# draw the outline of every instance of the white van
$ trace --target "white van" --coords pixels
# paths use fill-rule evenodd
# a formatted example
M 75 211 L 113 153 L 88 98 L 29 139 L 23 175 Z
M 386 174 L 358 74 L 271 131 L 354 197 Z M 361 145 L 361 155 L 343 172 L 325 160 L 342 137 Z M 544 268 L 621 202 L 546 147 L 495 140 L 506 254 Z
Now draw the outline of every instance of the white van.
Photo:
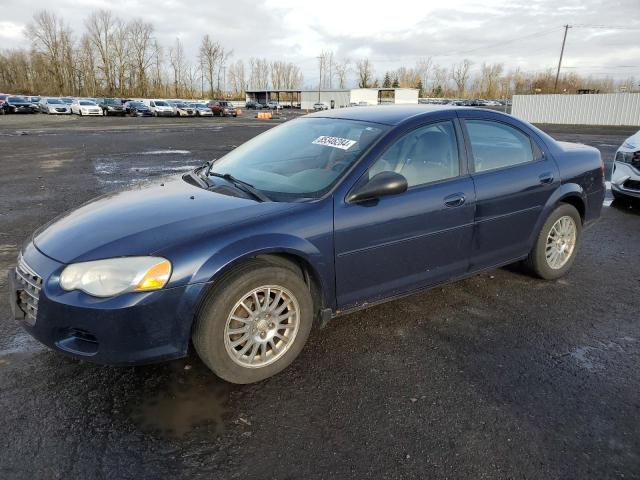
M 165 101 L 157 99 L 151 100 L 142 100 L 142 102 L 149 107 L 154 116 L 175 116 L 175 111 L 172 105 Z

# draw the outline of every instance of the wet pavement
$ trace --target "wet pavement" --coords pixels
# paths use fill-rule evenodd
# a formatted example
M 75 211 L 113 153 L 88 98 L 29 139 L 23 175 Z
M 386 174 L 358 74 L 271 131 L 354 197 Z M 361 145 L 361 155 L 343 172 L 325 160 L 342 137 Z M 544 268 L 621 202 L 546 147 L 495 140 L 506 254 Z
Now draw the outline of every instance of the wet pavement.
M 511 266 L 337 319 L 323 330 L 314 332 L 299 359 L 282 374 L 256 385 L 232 386 L 212 376 L 195 355 L 166 364 L 114 369 L 65 358 L 33 342 L 8 315 L 6 278 L 0 280 L 0 479 L 137 478 L 497 478 L 640 478 L 640 239 L 640 206 L 608 200 L 601 221 L 585 232 L 576 265 L 568 276 L 552 283 L 533 279 Z M 99 194 L 182 171 L 221 155 L 276 123 L 249 119 L 156 119 L 13 117 L 0 117 L 0 269 L 13 265 L 21 244 L 35 228 L 62 212 Z M 578 141 L 598 147 L 609 163 L 618 145 L 634 130 L 542 126 L 559 140 Z

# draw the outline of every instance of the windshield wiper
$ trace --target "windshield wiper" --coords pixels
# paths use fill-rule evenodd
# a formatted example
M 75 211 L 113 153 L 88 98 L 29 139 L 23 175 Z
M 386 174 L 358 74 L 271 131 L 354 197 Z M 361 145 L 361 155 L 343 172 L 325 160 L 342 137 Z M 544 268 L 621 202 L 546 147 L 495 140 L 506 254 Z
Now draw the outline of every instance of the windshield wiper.
M 248 183 L 238 179 L 227 173 L 223 174 L 215 172 L 210 171 L 211 167 L 210 164 L 205 172 L 208 176 L 212 176 L 224 179 L 233 184 L 237 188 L 251 195 L 255 198 L 262 202 L 269 202 L 272 200 L 262 192 L 254 187 L 254 186 Z

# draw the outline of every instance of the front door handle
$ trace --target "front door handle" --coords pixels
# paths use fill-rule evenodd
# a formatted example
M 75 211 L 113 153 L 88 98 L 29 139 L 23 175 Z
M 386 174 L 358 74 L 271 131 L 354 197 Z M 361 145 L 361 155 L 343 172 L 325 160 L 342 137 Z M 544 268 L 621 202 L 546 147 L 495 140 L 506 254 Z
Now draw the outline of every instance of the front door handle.
M 554 177 L 552 173 L 544 173 L 540 175 L 539 176 L 539 182 L 542 184 L 549 184 L 553 183 Z
M 466 199 L 463 193 L 455 193 L 444 198 L 444 202 L 445 206 L 450 207 L 458 207 L 464 204 Z

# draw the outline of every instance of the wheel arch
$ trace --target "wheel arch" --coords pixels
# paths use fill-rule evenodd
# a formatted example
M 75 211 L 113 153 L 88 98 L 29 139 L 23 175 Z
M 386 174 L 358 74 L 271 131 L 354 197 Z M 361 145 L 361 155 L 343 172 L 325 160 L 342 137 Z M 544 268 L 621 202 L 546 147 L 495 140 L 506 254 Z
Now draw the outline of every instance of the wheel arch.
M 321 311 L 326 308 L 332 308 L 333 293 L 331 279 L 332 272 L 327 271 L 326 262 L 320 252 L 307 242 L 301 239 L 289 239 L 285 241 L 281 238 L 272 240 L 269 244 L 249 249 L 245 243 L 231 245 L 213 255 L 197 275 L 204 279 L 204 284 L 195 303 L 194 313 L 198 311 L 200 306 L 212 288 L 216 285 L 218 280 L 245 262 L 255 259 L 259 259 L 275 265 L 283 266 L 300 273 L 305 282 L 308 286 L 314 302 L 314 317 L 316 321 Z M 259 243 L 258 238 L 254 238 L 254 244 Z
M 552 193 L 543 207 L 529 239 L 529 247 L 532 247 L 544 223 L 553 210 L 559 205 L 563 203 L 569 204 L 575 207 L 578 211 L 581 217 L 583 224 L 585 219 L 587 204 L 586 194 L 581 186 L 575 183 L 567 183 L 561 185 Z

